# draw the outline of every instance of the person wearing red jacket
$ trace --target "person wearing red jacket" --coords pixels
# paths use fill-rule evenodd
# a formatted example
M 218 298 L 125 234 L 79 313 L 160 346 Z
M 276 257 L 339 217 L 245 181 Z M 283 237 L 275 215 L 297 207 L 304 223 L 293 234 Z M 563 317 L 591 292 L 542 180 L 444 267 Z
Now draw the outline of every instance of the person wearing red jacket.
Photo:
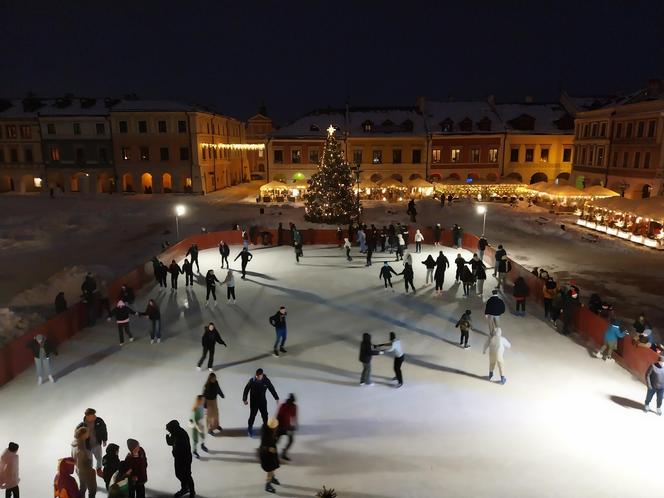
M 290 461 L 288 455 L 288 451 L 292 445 L 294 440 L 294 431 L 297 430 L 297 406 L 295 403 L 295 396 L 292 392 L 285 402 L 279 408 L 277 416 L 277 419 L 279 423 L 277 431 L 277 442 L 282 435 L 288 436 L 288 441 L 286 447 L 283 449 L 281 457 L 283 460 Z
M 74 471 L 75 463 L 74 458 L 61 458 L 58 463 L 58 471 L 55 476 L 54 481 L 54 498 L 78 498 L 80 492 L 76 481 L 72 475 Z
M 124 461 L 128 469 L 128 475 L 130 483 L 129 488 L 129 498 L 145 498 L 145 484 L 147 481 L 147 468 L 148 464 L 145 452 L 136 439 L 127 439 L 127 446 L 129 451 Z

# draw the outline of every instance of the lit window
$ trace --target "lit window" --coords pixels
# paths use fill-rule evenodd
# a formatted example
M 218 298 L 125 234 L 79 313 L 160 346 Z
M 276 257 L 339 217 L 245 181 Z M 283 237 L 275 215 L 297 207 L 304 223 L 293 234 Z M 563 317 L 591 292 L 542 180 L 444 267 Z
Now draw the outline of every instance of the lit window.
M 451 151 L 451 162 L 460 162 L 461 158 L 461 149 L 459 148 L 452 148 Z
M 60 159 L 60 150 L 58 146 L 50 146 L 50 156 L 52 161 L 59 161 Z
M 297 148 L 299 149 L 291 149 L 291 163 L 293 164 L 297 164 L 301 163 L 301 149 Z
M 540 161 L 543 162 L 548 162 L 549 160 L 549 149 L 547 148 L 542 148 L 540 151 Z
M 490 148 L 488 151 L 489 162 L 490 162 L 494 163 L 498 161 L 498 149 L 496 148 Z
M 121 158 L 126 161 L 130 159 L 130 149 L 127 147 L 122 147 L 121 150 Z
M 435 163 L 440 163 L 441 161 L 441 149 L 439 148 L 436 148 L 432 149 L 432 162 Z
M 471 151 L 471 162 L 474 163 L 479 163 L 480 161 L 480 149 L 478 148 L 472 148 Z
M 372 163 L 375 164 L 381 164 L 382 162 L 382 151 L 380 150 L 374 150 L 372 156 Z

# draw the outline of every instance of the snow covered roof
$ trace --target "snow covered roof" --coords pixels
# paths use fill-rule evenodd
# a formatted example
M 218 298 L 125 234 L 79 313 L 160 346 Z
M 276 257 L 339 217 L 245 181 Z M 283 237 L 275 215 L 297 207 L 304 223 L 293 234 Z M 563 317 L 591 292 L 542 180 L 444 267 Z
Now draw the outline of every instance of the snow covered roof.
M 117 112 L 191 112 L 203 110 L 201 108 L 188 104 L 180 102 L 161 100 L 123 100 L 113 106 L 112 111 Z M 210 111 L 204 110 L 204 112 L 208 112 Z
M 495 104 L 496 111 L 500 116 L 506 130 L 522 133 L 543 134 L 568 134 L 574 129 L 574 122 L 573 118 L 560 103 L 519 103 L 517 104 Z
M 502 132 L 503 128 L 500 118 L 493 110 L 490 104 L 485 101 L 462 101 L 440 102 L 433 101 L 426 104 L 425 112 L 428 128 L 432 133 L 464 133 L 479 133 Z
M 340 132 L 344 132 L 346 128 L 345 123 L 345 114 L 343 110 L 331 110 L 320 110 L 311 112 L 274 131 L 271 135 L 275 139 L 292 138 L 317 138 L 324 139 L 327 135 L 327 128 L 332 125 Z
M 422 135 L 426 133 L 426 126 L 424 117 L 416 107 L 398 107 L 372 108 L 350 107 L 348 115 L 348 130 L 351 136 L 355 136 L 370 135 L 374 136 L 387 135 Z
M 44 102 L 38 99 L 27 98 L 25 99 L 11 99 L 13 100 L 0 99 L 0 118 L 4 118 L 8 119 L 15 118 L 23 119 L 28 118 L 36 118 L 38 114 L 38 110 L 44 105 Z
M 69 97 L 61 97 L 63 98 L 48 99 L 45 105 L 39 109 L 38 114 L 41 116 L 104 116 L 110 113 L 109 107 L 115 101 L 108 99 Z

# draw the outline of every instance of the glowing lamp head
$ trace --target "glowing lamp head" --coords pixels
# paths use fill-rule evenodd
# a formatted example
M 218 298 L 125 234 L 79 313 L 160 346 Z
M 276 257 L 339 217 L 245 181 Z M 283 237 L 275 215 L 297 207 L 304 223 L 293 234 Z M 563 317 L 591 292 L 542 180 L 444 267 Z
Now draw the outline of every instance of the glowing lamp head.
M 175 212 L 177 216 L 182 216 L 184 215 L 186 210 L 184 205 L 177 205 L 175 208 Z
M 486 206 L 480 205 L 479 207 L 478 205 L 476 209 L 478 214 L 482 215 L 486 213 L 487 211 L 487 210 Z

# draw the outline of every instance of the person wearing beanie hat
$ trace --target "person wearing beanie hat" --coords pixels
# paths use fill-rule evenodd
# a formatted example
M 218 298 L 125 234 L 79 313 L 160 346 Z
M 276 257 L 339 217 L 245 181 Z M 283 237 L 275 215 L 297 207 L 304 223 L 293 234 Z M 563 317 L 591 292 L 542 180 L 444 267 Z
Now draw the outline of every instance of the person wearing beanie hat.
M 271 485 L 280 485 L 279 481 L 275 476 L 275 472 L 279 467 L 279 457 L 277 447 L 277 439 L 276 430 L 279 424 L 276 419 L 271 418 L 263 425 L 261 435 L 261 444 L 259 450 L 261 468 L 267 473 L 266 478 L 265 491 L 271 493 L 276 493 L 275 488 Z
M 171 420 L 166 426 L 167 433 L 166 440 L 167 445 L 172 446 L 172 454 L 174 458 L 174 464 L 175 476 L 180 481 L 181 489 L 173 496 L 180 497 L 189 494 L 189 498 L 195 498 L 195 487 L 191 471 L 192 456 L 191 449 L 190 440 L 186 430 L 182 428 L 177 420 Z
M 119 445 L 110 442 L 106 448 L 105 454 L 102 460 L 102 464 L 103 468 L 102 475 L 107 490 L 109 489 L 109 485 L 112 477 L 118 470 L 120 465 L 119 454 Z
M 145 498 L 145 484 L 147 481 L 147 458 L 145 452 L 137 440 L 131 438 L 127 440 L 127 447 L 129 451 L 125 458 L 124 462 L 126 466 L 129 479 L 129 494 L 130 498 Z
M 37 384 L 41 386 L 44 374 L 48 377 L 49 381 L 53 383 L 54 379 L 52 375 L 50 361 L 52 356 L 57 356 L 57 351 L 55 348 L 45 336 L 41 334 L 37 334 L 34 338 L 27 343 L 26 347 L 30 349 L 33 354 L 37 375 Z
M 662 403 L 664 395 L 664 355 L 660 355 L 657 362 L 653 363 L 648 369 L 646 373 L 646 377 L 647 393 L 644 405 L 644 410 L 647 414 L 650 410 L 649 404 L 655 394 L 657 401 L 657 415 L 662 416 Z
M 138 313 L 126 304 L 123 300 L 119 300 L 117 303 L 115 308 L 110 312 L 107 320 L 111 321 L 111 317 L 115 317 L 118 330 L 119 342 L 120 346 L 124 346 L 124 334 L 126 333 L 131 343 L 135 340 L 131 333 L 129 324 L 130 320 L 129 318 L 131 314 L 138 317 Z
M 468 343 L 469 337 L 469 333 L 472 328 L 471 310 L 467 309 L 462 315 L 455 325 L 456 328 L 459 328 L 460 332 L 460 339 L 459 346 L 465 349 L 471 348 Z
M 613 320 L 605 332 L 604 337 L 604 343 L 601 349 L 594 355 L 598 358 L 601 358 L 605 361 L 613 361 L 612 355 L 614 351 L 616 351 L 618 347 L 618 340 L 626 335 L 628 331 L 621 331 L 618 320 Z
M 10 441 L 7 448 L 0 457 L 0 489 L 6 489 L 6 498 L 19 498 L 19 484 L 20 480 L 19 475 L 19 457 L 17 453 L 20 445 Z

